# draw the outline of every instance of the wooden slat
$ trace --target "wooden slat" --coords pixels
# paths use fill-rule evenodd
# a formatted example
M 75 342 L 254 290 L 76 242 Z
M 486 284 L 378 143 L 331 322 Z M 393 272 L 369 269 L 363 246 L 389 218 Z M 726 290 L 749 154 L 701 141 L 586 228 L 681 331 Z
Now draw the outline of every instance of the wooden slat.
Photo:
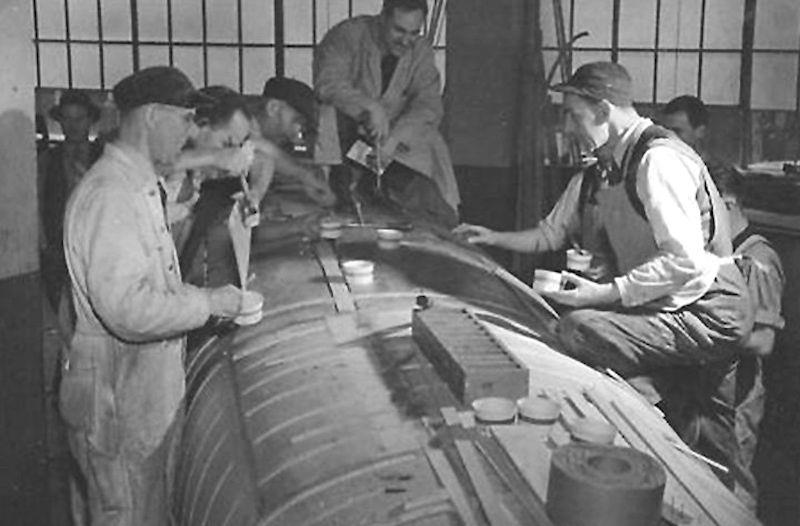
M 509 516 L 500 506 L 500 500 L 493 488 L 481 464 L 474 446 L 471 441 L 460 439 L 455 439 L 455 445 L 481 503 L 482 508 L 492 526 L 511 526 L 516 523 Z
M 314 249 L 328 283 L 336 308 L 338 312 L 356 312 L 356 306 L 352 296 L 347 286 L 340 268 L 337 256 L 327 241 L 322 241 L 314 244 Z
M 425 448 L 424 451 L 429 462 L 438 478 L 449 494 L 452 502 L 465 526 L 478 526 L 478 523 L 469 504 L 465 492 L 444 453 L 438 449 Z

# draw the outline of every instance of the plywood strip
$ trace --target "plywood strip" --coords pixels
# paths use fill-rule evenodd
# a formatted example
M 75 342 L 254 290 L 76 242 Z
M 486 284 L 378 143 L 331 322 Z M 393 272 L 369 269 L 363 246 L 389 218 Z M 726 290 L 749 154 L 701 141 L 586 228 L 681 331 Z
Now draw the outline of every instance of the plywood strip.
M 452 502 L 465 526 L 479 526 L 463 488 L 445 455 L 441 450 L 428 448 L 423 449 L 428 460 L 436 474 L 438 478 L 449 494 Z
M 355 312 L 357 309 L 355 303 L 339 266 L 338 258 L 331 246 L 327 241 L 321 241 L 314 244 L 315 253 L 322 269 L 332 295 L 337 312 Z
M 471 441 L 460 439 L 455 439 L 455 445 L 477 494 L 483 509 L 489 521 L 492 526 L 512 526 L 516 523 L 509 516 L 500 506 L 500 500 L 493 489 L 487 475 L 482 467 L 475 447 Z

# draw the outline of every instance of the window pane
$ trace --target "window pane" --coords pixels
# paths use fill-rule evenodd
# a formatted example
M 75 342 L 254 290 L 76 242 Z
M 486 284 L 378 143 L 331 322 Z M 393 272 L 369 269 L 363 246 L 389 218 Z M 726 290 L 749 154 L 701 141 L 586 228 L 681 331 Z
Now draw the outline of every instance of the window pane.
M 708 104 L 721 104 L 734 105 L 739 103 L 739 89 L 741 64 L 739 53 L 705 53 L 703 57 L 702 83 L 700 97 Z
M 369 15 L 373 15 L 378 14 L 381 10 L 382 4 L 382 0 L 353 0 L 353 16 L 356 16 L 364 14 Z
M 312 44 L 312 5 L 311 0 L 293 0 L 284 4 L 284 34 L 286 43 L 291 44 Z
M 96 0 L 68 0 L 70 24 L 70 36 L 74 39 L 79 39 L 96 40 L 98 37 L 97 24 L 97 8 Z
M 589 31 L 589 36 L 582 38 L 577 45 L 588 47 L 611 47 L 611 33 L 613 14 L 613 4 L 612 0 L 575 0 L 575 7 L 574 31 L 576 34 L 585 31 Z
M 244 92 L 250 94 L 260 94 L 266 81 L 275 75 L 275 51 L 271 48 L 248 48 L 244 50 Z
M 655 0 L 622 0 L 621 5 L 620 14 L 619 47 L 639 47 L 652 48 L 655 43 L 655 30 L 656 4 Z
M 71 50 L 72 55 L 73 86 L 81 88 L 100 88 L 100 80 L 99 47 L 94 44 L 72 44 Z
M 590 62 L 603 61 L 611 61 L 611 55 L 610 51 L 575 51 L 573 54 L 573 71 L 582 65 Z M 560 82 L 560 78 L 557 72 L 553 82 Z
M 151 41 L 162 41 L 166 42 L 168 40 L 167 23 L 168 15 L 167 4 L 167 0 L 137 0 L 139 29 L 139 36 L 140 40 Z M 181 0 L 172 0 L 174 10 L 174 5 Z
M 63 3 L 52 1 L 38 1 L 37 6 L 38 22 L 40 38 L 57 39 L 65 39 L 65 20 L 63 7 Z
M 657 102 L 667 102 L 677 96 L 686 94 L 697 95 L 697 76 L 699 64 L 699 55 L 695 52 L 676 53 L 668 52 L 659 53 L 658 71 Z
M 67 63 L 66 44 L 60 44 L 40 43 L 41 83 L 41 87 L 68 87 Z
M 169 53 L 167 45 L 142 45 L 139 47 L 140 59 L 140 67 L 143 68 L 152 66 L 167 65 L 169 64 Z
M 202 48 L 199 46 L 180 46 L 173 48 L 174 66 L 183 71 L 192 81 L 197 86 L 204 86 L 203 61 Z
M 219 42 L 238 42 L 238 32 L 237 9 L 236 0 L 206 0 L 207 12 L 207 18 L 208 40 Z
M 634 101 L 639 102 L 652 102 L 653 98 L 653 81 L 654 59 L 652 52 L 619 52 L 619 63 L 627 69 L 633 80 L 633 91 Z
M 274 43 L 274 3 L 271 1 L 259 0 L 242 0 L 243 41 L 253 43 Z
M 224 85 L 229 87 L 238 91 L 239 87 L 239 68 L 238 49 L 230 47 L 220 47 L 210 46 L 208 49 L 208 81 L 209 85 Z
M 103 0 L 101 4 L 103 31 L 103 38 L 106 40 L 131 40 L 130 0 Z
M 742 33 L 744 10 L 744 1 L 732 2 L 730 0 L 707 0 L 706 7 L 704 41 L 704 47 L 714 49 L 740 49 Z
M 348 4 L 347 0 L 316 0 L 317 12 L 317 37 L 320 41 L 329 29 L 335 25 L 348 17 Z
M 550 0 L 541 1 L 540 7 L 541 11 L 541 27 L 543 39 L 543 46 L 548 47 L 557 47 L 557 38 L 555 28 L 555 22 L 553 4 Z M 564 22 L 564 28 L 566 37 L 569 41 L 570 21 L 570 9 L 571 5 L 569 1 L 561 2 Z M 584 41 L 580 41 L 578 45 L 582 45 Z
M 189 1 L 181 0 L 173 0 L 173 36 L 176 41 L 195 42 L 200 42 L 202 39 L 202 3 L 198 0 Z
M 132 45 L 121 45 L 117 44 L 111 45 L 108 44 L 104 46 L 104 64 L 105 82 L 106 86 L 112 86 L 125 77 L 131 74 L 133 70 L 132 57 Z
M 699 47 L 700 24 L 702 0 L 669 0 L 661 2 L 661 9 L 659 39 L 659 46 L 663 48 L 695 48 Z
M 285 73 L 287 77 L 293 78 L 311 84 L 312 82 L 312 59 L 313 53 L 312 49 L 295 49 L 285 49 Z
M 754 41 L 754 48 L 798 49 L 798 43 L 800 36 L 800 2 L 796 0 L 759 0 L 757 7 Z
M 797 83 L 797 56 L 789 54 L 765 53 L 756 52 L 753 56 L 753 76 L 751 105 L 755 109 L 768 109 L 791 110 L 796 109 Z

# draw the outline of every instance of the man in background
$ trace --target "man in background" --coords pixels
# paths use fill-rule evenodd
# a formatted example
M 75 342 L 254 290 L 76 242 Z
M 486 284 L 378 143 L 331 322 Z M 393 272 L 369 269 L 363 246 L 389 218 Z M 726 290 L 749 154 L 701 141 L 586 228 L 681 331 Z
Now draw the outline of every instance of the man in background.
M 92 525 L 145 526 L 168 524 L 169 463 L 182 421 L 185 374 L 183 363 L 186 332 L 204 325 L 211 316 L 232 317 L 240 311 L 241 291 L 231 286 L 210 290 L 183 284 L 165 210 L 166 197 L 155 170 L 156 164 L 173 164 L 186 140 L 195 132 L 193 107 L 200 101 L 189 79 L 179 69 L 152 66 L 123 79 L 113 89 L 114 100 L 121 114 L 119 133 L 76 188 L 66 209 L 64 243 L 77 317 L 75 332 L 64 362 L 59 401 L 61 413 L 67 425 L 70 448 L 85 479 L 87 509 L 73 509 L 77 525 L 88 519 Z
M 332 173 L 334 184 L 340 191 L 350 185 L 358 172 L 344 160 L 351 146 L 360 139 L 372 145 L 381 165 L 389 165 L 379 179 L 385 194 L 414 217 L 423 218 L 451 227 L 457 225 L 459 194 L 448 150 L 438 129 L 443 115 L 440 76 L 436 67 L 432 47 L 422 36 L 428 9 L 426 0 L 384 0 L 381 14 L 374 16 L 361 16 L 344 21 L 331 29 L 316 49 L 314 62 L 315 90 L 324 107 L 320 117 L 318 159 L 323 163 L 337 165 Z

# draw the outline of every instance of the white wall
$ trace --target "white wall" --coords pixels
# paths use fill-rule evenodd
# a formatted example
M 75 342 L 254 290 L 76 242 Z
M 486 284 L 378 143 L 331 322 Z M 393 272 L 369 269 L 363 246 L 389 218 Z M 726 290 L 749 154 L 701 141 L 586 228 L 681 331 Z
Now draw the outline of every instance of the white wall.
M 34 119 L 34 100 L 35 68 L 34 51 L 32 39 L 31 0 L 3 0 L 0 4 L 0 48 L 4 56 L 0 64 L 0 279 L 19 275 L 34 271 L 38 268 L 37 214 Z

